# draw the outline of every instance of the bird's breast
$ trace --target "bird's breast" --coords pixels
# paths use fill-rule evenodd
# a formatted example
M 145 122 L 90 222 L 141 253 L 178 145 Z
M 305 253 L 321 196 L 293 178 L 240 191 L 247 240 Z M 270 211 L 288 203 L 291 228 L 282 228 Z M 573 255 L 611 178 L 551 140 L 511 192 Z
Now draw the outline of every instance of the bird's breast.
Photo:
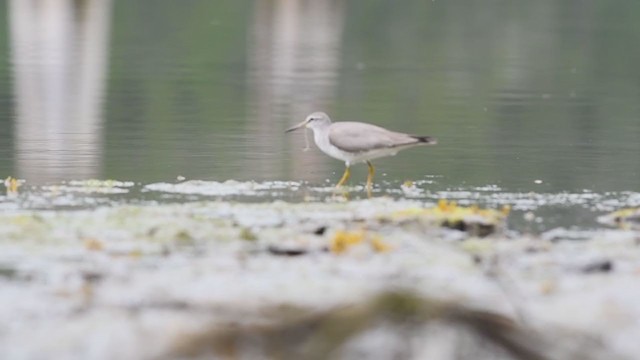
M 326 154 L 336 159 L 344 161 L 351 161 L 352 155 L 341 150 L 330 143 L 328 133 L 318 132 L 314 131 L 314 141 L 320 150 Z

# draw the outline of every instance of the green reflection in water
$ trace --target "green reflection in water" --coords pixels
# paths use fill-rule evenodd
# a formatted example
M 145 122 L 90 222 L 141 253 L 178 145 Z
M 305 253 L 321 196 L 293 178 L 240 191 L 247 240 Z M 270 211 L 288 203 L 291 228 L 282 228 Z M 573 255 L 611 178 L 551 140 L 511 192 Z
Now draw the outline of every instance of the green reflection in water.
M 474 5 L 463 1 L 432 2 L 408 1 L 398 5 L 382 1 L 358 2 L 299 2 L 115 1 L 112 9 L 107 81 L 103 117 L 100 173 L 103 178 L 131 179 L 148 182 L 172 179 L 179 175 L 197 179 L 285 180 L 336 181 L 344 166 L 314 150 L 303 154 L 301 136 L 287 138 L 281 131 L 314 110 L 324 109 L 336 120 L 364 120 L 401 131 L 438 136 L 440 143 L 436 148 L 411 150 L 376 163 L 381 173 L 387 173 L 386 180 L 399 182 L 435 174 L 441 187 L 494 184 L 513 190 L 539 190 L 534 180 L 544 180 L 544 191 L 581 190 L 638 190 L 640 115 L 638 76 L 640 4 L 635 1 L 600 2 L 594 0 L 577 3 L 549 1 L 525 2 L 492 1 Z M 4 109 L 0 117 L 0 165 L 14 174 L 11 114 Z M 0 101 L 12 104 L 11 83 L 4 80 L 0 86 Z M 0 63 L 0 76 L 8 80 L 10 69 L 5 55 Z M 7 54 L 7 28 L 0 30 L 0 51 Z M 353 181 L 363 182 L 365 170 L 356 168 Z

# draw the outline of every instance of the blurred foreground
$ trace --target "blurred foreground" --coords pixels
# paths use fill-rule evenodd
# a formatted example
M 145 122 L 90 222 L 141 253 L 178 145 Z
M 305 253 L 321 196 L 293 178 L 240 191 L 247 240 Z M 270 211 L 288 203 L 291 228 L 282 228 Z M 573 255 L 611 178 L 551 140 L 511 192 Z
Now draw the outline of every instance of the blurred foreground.
M 640 351 L 640 325 L 635 319 L 640 318 L 638 275 L 640 263 L 634 213 L 614 214 L 613 223 L 632 222 L 622 229 L 589 231 L 577 242 L 571 232 L 555 230 L 536 237 L 507 229 L 508 208 L 483 209 L 441 201 L 394 199 L 390 196 L 346 202 L 329 188 L 308 188 L 296 183 L 187 182 L 148 184 L 140 192 L 159 198 L 208 192 L 218 198 L 174 203 L 155 200 L 64 210 L 75 198 L 110 197 L 132 190 L 133 182 L 93 181 L 19 190 L 0 199 L 0 292 L 0 358 L 115 359 L 229 358 L 454 359 L 619 359 L 632 358 Z M 278 200 L 253 203 L 233 201 L 234 193 L 305 191 L 307 201 L 294 203 Z M 40 196 L 59 203 L 55 209 L 19 208 Z

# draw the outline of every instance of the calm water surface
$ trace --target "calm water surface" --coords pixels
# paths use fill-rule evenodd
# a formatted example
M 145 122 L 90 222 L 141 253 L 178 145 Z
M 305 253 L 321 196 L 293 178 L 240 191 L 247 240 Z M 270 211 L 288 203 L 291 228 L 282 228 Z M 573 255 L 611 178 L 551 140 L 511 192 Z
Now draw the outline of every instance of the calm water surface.
M 335 120 L 363 120 L 405 132 L 437 136 L 439 146 L 407 150 L 394 157 L 376 161 L 381 189 L 396 189 L 406 180 L 418 180 L 431 197 L 450 196 L 488 202 L 502 194 L 511 199 L 531 193 L 552 197 L 558 194 L 598 194 L 588 205 L 564 206 L 561 198 L 545 210 L 549 224 L 580 223 L 604 197 L 620 206 L 636 204 L 629 200 L 640 188 L 640 26 L 640 1 L 489 1 L 471 5 L 465 1 L 405 1 L 399 4 L 382 1 L 125 1 L 111 0 L 42 2 L 31 0 L 10 0 L 0 4 L 0 102 L 0 176 L 14 175 L 33 185 L 55 184 L 73 179 L 121 179 L 143 184 L 175 180 L 177 176 L 203 180 L 303 181 L 311 186 L 338 181 L 344 165 L 314 149 L 305 153 L 302 133 L 284 134 L 283 130 L 317 109 L 326 111 Z M 352 183 L 363 182 L 367 173 L 361 166 L 355 169 Z

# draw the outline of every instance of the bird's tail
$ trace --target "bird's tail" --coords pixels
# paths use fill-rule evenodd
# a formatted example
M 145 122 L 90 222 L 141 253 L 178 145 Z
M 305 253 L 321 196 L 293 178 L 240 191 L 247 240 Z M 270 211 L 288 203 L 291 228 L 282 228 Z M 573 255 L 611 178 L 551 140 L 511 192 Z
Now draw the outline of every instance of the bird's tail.
M 414 138 L 420 143 L 423 143 L 429 145 L 433 145 L 437 144 L 437 140 L 435 137 L 427 136 L 411 136 Z

